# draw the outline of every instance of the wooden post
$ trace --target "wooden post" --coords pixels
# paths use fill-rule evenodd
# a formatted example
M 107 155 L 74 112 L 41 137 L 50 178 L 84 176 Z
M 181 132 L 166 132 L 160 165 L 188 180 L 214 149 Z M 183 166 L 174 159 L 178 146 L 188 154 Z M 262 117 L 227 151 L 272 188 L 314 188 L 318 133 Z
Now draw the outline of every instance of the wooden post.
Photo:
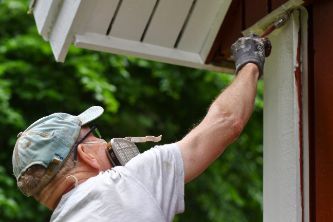
M 272 54 L 267 60 L 264 77 L 265 86 L 264 95 L 264 188 L 263 202 L 264 200 L 264 222 L 277 222 L 286 221 L 301 222 L 305 221 L 304 216 L 303 176 L 304 172 L 303 165 L 303 138 L 300 137 L 300 129 L 303 130 L 300 120 L 301 110 L 307 109 L 304 107 L 300 107 L 298 91 L 294 72 L 299 64 L 297 60 L 298 50 L 300 46 L 299 42 L 300 28 L 300 21 L 299 12 L 295 11 L 292 15 L 289 22 L 280 30 L 273 33 L 270 37 L 273 47 Z M 304 80 L 306 72 L 301 73 Z M 307 163 L 304 168 L 308 167 Z

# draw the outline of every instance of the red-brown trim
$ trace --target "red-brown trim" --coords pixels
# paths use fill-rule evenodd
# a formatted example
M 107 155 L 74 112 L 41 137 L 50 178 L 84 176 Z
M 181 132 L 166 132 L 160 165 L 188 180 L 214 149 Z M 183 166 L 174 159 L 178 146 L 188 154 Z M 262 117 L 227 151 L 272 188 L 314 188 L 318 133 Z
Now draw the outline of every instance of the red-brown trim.
M 308 20 L 308 111 L 309 119 L 308 117 L 309 135 L 309 179 L 310 177 L 309 186 L 309 202 L 310 200 L 309 206 L 310 222 L 315 222 L 316 214 L 316 182 L 315 177 L 316 179 L 315 160 L 316 160 L 315 155 L 316 154 L 315 149 L 315 110 L 314 105 L 315 107 L 314 84 L 314 57 L 313 34 L 313 10 L 312 5 L 307 7 L 308 15 L 309 19 Z
M 244 4 L 244 24 L 245 28 L 249 27 L 253 25 L 261 19 L 266 15 L 268 14 L 268 4 L 269 0 L 268 1 L 264 0 L 253 0 L 249 1 L 245 1 Z
M 313 56 L 314 66 L 313 68 L 314 72 L 313 78 L 314 90 L 314 117 L 315 122 L 314 127 L 314 147 L 312 147 L 314 154 L 314 168 L 315 172 L 313 180 L 315 180 L 315 218 L 314 222 L 323 222 L 332 221 L 333 215 L 333 194 L 332 190 L 333 186 L 333 115 L 333 105 L 332 101 L 333 95 L 333 73 L 332 69 L 333 49 L 333 44 L 331 44 L 333 37 L 333 29 L 332 25 L 333 17 L 333 1 L 323 0 L 321 1 L 316 1 L 313 5 L 313 36 L 314 58 Z
M 271 0 L 271 10 L 273 10 L 277 8 L 289 0 Z

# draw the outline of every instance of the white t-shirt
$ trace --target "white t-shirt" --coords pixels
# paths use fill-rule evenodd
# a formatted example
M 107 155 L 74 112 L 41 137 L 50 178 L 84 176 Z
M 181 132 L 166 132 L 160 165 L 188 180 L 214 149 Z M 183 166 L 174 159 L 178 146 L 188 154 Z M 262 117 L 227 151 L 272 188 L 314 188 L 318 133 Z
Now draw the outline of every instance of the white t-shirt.
M 184 212 L 184 176 L 183 163 L 179 147 L 175 144 L 167 144 L 169 145 L 157 146 L 135 157 L 124 166 L 115 167 L 96 176 L 89 179 L 64 195 L 53 213 L 51 219 L 52 222 L 74 222 L 78 221 L 111 222 L 167 222 L 172 221 L 175 214 Z

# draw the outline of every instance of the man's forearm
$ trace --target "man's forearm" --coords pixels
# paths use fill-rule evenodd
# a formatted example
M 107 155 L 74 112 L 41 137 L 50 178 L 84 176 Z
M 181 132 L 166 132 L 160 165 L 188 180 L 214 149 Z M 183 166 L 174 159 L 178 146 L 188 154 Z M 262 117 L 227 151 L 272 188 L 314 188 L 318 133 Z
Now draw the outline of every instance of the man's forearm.
M 256 93 L 256 86 L 259 73 L 257 66 L 253 64 L 247 64 L 239 72 L 233 83 L 222 92 L 212 104 L 207 114 L 200 124 L 195 128 L 184 138 L 180 141 L 178 143 L 181 147 L 186 175 L 185 179 L 187 183 L 201 173 L 205 169 L 224 151 L 226 147 L 238 137 L 250 116 L 252 112 L 254 100 Z
M 224 90 L 215 100 L 210 107 L 207 114 L 197 127 L 196 127 L 180 141 L 178 143 L 181 150 L 184 163 L 185 175 L 186 183 L 197 176 L 209 166 L 224 151 L 226 147 L 236 139 L 239 135 L 252 114 L 256 92 L 256 88 L 259 74 L 262 73 L 265 57 L 264 39 L 256 36 L 241 37 L 233 44 L 232 49 L 236 64 L 236 71 L 237 75 L 233 83 Z
M 251 63 L 247 63 L 239 72 L 237 76 L 231 85 L 224 90 L 217 98 L 211 106 L 207 116 L 212 115 L 212 119 L 218 118 L 218 116 L 222 115 L 229 115 L 237 121 L 239 122 L 239 125 L 242 129 L 250 117 L 253 110 L 255 95 L 256 97 L 256 92 L 257 80 L 259 75 L 259 71 L 256 65 Z

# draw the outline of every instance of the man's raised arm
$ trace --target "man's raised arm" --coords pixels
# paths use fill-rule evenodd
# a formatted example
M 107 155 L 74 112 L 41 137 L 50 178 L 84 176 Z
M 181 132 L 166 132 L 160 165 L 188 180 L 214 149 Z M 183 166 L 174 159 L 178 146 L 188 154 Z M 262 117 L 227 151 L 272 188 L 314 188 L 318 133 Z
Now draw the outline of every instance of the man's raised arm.
M 240 38 L 232 47 L 233 52 L 236 64 L 236 70 L 237 76 L 230 86 L 227 87 L 216 99 L 212 104 L 203 120 L 189 133 L 181 140 L 177 144 L 179 145 L 184 163 L 185 177 L 185 181 L 188 182 L 196 177 L 200 174 L 224 151 L 226 147 L 236 139 L 240 134 L 251 115 L 253 110 L 256 93 L 256 89 L 258 78 L 262 73 L 265 57 L 265 49 L 264 44 L 267 39 L 262 39 L 255 36 Z

